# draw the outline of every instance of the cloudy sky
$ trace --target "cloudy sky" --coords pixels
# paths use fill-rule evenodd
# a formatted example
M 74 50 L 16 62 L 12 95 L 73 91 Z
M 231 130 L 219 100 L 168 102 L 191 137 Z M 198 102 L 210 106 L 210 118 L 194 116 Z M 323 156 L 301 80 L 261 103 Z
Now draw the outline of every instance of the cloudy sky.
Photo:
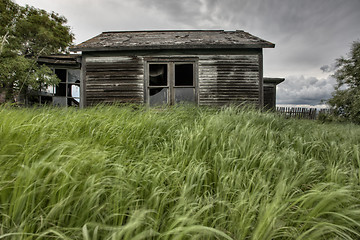
M 283 77 L 287 80 L 278 86 L 277 104 L 318 105 L 322 99 L 330 98 L 335 81 L 331 76 L 335 59 L 347 54 L 353 41 L 360 40 L 360 0 L 50 0 L 15 0 L 18 4 L 23 5 L 27 4 L 50 11 L 54 11 L 66 17 L 76 37 L 76 44 L 84 41 L 104 31 L 117 30 L 143 30 L 206 29 L 243 30 L 276 44 L 275 49 L 264 49 L 264 76 L 271 77 Z

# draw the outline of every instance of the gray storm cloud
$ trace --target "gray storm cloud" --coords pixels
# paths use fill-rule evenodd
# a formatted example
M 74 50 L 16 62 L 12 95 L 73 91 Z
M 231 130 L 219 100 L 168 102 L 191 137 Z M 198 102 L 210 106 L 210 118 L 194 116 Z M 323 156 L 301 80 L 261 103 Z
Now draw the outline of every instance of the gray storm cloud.
M 324 65 L 321 67 L 319 68 L 325 73 L 333 73 L 336 69 L 336 64 L 335 63 L 328 65 Z
M 199 29 L 242 29 L 276 44 L 276 50 L 266 50 L 265 63 L 265 73 L 272 72 L 280 72 L 284 75 L 304 75 L 309 76 L 322 73 L 318 69 L 325 64 L 330 63 L 340 56 L 345 54 L 351 42 L 360 37 L 360 0 L 354 0 L 341 1 L 335 0 L 259 0 L 186 0 L 182 1 L 174 0 L 134 0 L 141 5 L 146 5 L 155 10 L 166 14 L 173 24 L 181 22 L 183 27 Z
M 286 81 L 279 85 L 277 89 L 277 104 L 295 104 L 312 105 L 316 105 L 320 104 L 324 100 L 328 100 L 331 96 L 331 94 L 334 90 L 334 85 L 336 80 L 330 76 L 326 78 L 321 78 L 298 76 L 289 76 Z

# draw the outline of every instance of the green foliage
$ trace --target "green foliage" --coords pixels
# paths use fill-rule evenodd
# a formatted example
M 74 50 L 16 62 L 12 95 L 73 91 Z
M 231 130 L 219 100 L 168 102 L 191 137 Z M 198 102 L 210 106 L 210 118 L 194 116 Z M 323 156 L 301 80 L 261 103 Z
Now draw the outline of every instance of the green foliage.
M 333 76 L 337 79 L 337 85 L 331 99 L 327 102 L 336 110 L 335 113 L 339 116 L 355 123 L 360 123 L 360 42 L 358 41 L 353 43 L 351 50 L 349 54 L 348 58 L 340 57 L 336 62 L 338 68 Z
M 26 89 L 30 87 L 32 89 L 38 90 L 49 85 L 53 85 L 58 83 L 60 81 L 58 79 L 51 69 L 44 65 L 37 65 L 34 60 L 30 60 L 22 55 L 4 58 L 0 58 L 0 86 L 3 86 L 7 88 L 7 100 L 12 102 L 14 95 L 17 96 L 21 92 Z
M 360 239 L 360 233 L 360 127 L 353 125 L 324 124 L 303 120 L 286 120 L 273 114 L 262 114 L 258 111 L 233 108 L 218 110 L 205 108 L 175 107 L 168 110 L 142 109 L 135 110 L 131 107 L 97 107 L 81 110 L 66 108 L 13 109 L 3 105 L 0 109 L 0 239 L 265 239 Z
M 21 91 L 25 91 L 29 88 L 37 89 L 43 85 L 51 84 L 57 81 L 55 77 L 46 66 L 40 66 L 36 63 L 37 59 L 40 55 L 54 54 L 64 52 L 72 42 L 74 37 L 66 23 L 66 19 L 53 12 L 51 13 L 30 6 L 22 7 L 18 5 L 10 0 L 0 0 L 0 86 L 7 89 L 8 100 L 13 100 Z M 48 77 L 43 77 L 45 73 Z

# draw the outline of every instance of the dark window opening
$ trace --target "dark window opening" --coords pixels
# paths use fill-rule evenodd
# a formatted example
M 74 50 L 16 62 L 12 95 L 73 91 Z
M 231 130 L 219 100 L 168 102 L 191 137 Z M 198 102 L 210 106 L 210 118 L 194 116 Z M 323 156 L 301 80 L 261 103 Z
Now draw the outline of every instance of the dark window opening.
M 40 96 L 40 103 L 43 104 L 49 105 L 52 104 L 52 97 L 50 96 Z
M 55 69 L 55 73 L 60 80 L 60 82 L 58 86 L 56 86 L 56 89 L 55 96 L 66 96 L 66 88 L 67 70 L 65 69 Z
M 150 91 L 149 95 L 150 93 L 150 97 L 151 96 L 155 95 L 163 90 L 165 88 L 151 88 Z
M 32 105 L 40 103 L 40 96 L 38 95 L 29 95 L 27 99 L 28 99 L 29 105 L 32 106 Z
M 81 92 L 80 85 L 80 69 L 53 69 L 55 75 L 59 78 L 60 82 L 56 85 L 52 85 L 48 86 L 42 85 L 40 91 L 34 91 L 30 93 L 28 99 L 29 103 L 40 104 L 52 104 L 56 106 L 80 106 L 80 90 Z
M 55 69 L 55 73 L 61 81 L 60 82 L 56 88 L 55 92 L 55 96 L 53 100 L 54 105 L 63 106 L 79 106 L 80 100 L 80 70 L 76 69 Z
M 168 85 L 167 80 L 167 64 L 150 64 L 149 67 L 149 86 L 166 86 Z
M 67 101 L 67 105 L 70 106 L 79 106 L 79 99 L 73 98 L 68 98 Z
M 193 64 L 175 64 L 175 86 L 193 86 L 194 84 L 194 82 L 193 77 L 194 79 L 193 72 Z

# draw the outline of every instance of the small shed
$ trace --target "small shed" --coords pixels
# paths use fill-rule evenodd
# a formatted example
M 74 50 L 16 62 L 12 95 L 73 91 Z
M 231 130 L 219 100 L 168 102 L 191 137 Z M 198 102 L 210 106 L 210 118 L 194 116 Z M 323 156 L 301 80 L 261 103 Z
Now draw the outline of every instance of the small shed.
M 265 77 L 263 78 L 264 84 L 264 88 L 263 86 L 264 92 L 264 105 L 265 109 L 271 110 L 275 110 L 276 106 L 276 86 L 281 83 L 286 79 L 282 78 L 273 78 Z
M 243 31 L 202 30 L 185 30 L 183 31 L 134 31 L 104 32 L 99 35 L 73 47 L 71 51 L 81 51 L 81 68 L 80 81 L 81 88 L 80 103 L 82 107 L 102 103 L 144 103 L 151 106 L 166 104 L 172 105 L 183 102 L 190 102 L 200 105 L 225 105 L 233 103 L 251 103 L 264 107 L 263 57 L 263 48 L 275 48 L 274 44 Z

